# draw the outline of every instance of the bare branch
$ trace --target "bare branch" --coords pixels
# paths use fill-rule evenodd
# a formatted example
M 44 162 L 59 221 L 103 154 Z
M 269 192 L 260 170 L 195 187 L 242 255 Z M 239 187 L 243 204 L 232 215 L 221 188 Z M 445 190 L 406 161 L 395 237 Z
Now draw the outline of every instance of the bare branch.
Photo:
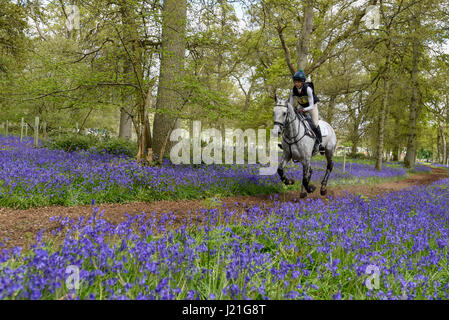
M 276 28 L 279 37 L 285 54 L 286 62 L 292 74 L 296 73 L 295 72 L 295 69 L 291 60 L 291 54 L 289 49 L 285 42 L 284 36 L 283 35 L 283 31 L 286 27 L 287 26 L 281 27 L 279 20 L 277 18 L 277 24 L 278 24 Z

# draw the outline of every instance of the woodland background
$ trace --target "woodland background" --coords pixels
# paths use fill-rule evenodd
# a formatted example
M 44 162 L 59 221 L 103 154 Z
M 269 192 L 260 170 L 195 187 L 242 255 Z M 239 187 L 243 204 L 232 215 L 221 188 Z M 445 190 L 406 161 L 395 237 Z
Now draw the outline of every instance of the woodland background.
M 10 132 L 18 132 L 21 118 L 33 129 L 35 116 L 46 122 L 42 137 L 57 135 L 61 126 L 64 132 L 73 131 L 77 122 L 81 133 L 86 128 L 105 130 L 126 140 L 136 137 L 139 148 L 137 158 L 144 158 L 150 148 L 156 161 L 169 151 L 169 133 L 176 127 L 191 128 L 193 120 L 201 120 L 204 128 L 271 128 L 275 97 L 286 97 L 293 84 L 291 79 L 293 72 L 304 69 L 321 100 L 319 106 L 320 116 L 335 128 L 340 146 L 350 147 L 353 157 L 365 156 L 376 160 L 376 167 L 380 169 L 384 160 L 404 160 L 406 167 L 414 167 L 417 158 L 447 164 L 449 121 L 449 0 L 418 1 L 414 0 L 371 1 L 313 0 L 214 1 L 202 0 L 94 0 L 22 1 L 0 0 L 0 124 L 8 120 Z M 370 22 L 368 13 L 374 8 L 378 12 L 379 25 Z

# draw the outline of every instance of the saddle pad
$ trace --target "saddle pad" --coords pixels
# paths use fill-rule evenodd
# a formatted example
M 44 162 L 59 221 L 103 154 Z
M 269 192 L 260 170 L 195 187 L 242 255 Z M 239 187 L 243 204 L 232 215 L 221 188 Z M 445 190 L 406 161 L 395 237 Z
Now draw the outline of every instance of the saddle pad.
M 322 136 L 323 137 L 327 136 L 328 135 L 328 131 L 327 127 L 323 121 L 321 120 L 319 120 L 319 125 Z

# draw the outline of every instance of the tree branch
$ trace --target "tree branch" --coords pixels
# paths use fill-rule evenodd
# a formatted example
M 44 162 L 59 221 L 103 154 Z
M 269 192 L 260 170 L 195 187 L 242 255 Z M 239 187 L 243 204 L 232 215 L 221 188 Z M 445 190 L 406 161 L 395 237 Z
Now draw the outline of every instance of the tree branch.
M 366 9 L 360 11 L 355 17 L 351 26 L 342 33 L 333 39 L 329 41 L 329 42 L 319 59 L 309 66 L 304 68 L 305 73 L 308 74 L 317 68 L 322 64 L 329 59 L 331 52 L 337 44 L 350 36 L 353 32 L 357 30 L 363 17 L 364 17 L 366 13 Z M 379 0 L 370 0 L 368 5 L 376 5 Z
M 283 35 L 283 31 L 286 27 L 287 26 L 281 27 L 279 20 L 280 19 L 276 19 L 278 24 L 276 28 L 279 37 L 285 54 L 286 62 L 293 76 L 294 72 L 295 74 L 295 69 L 291 60 L 291 54 L 289 49 L 285 42 L 284 36 Z

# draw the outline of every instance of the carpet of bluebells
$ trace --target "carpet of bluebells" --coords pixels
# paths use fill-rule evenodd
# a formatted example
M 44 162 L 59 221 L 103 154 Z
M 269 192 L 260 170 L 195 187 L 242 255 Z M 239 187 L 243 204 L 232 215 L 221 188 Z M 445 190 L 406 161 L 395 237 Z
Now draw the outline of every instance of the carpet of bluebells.
M 438 163 L 432 163 L 432 166 L 437 167 L 448 168 L 449 170 L 449 165 L 442 164 Z
M 116 226 L 105 221 L 96 207 L 89 219 L 54 218 L 64 226 L 54 232 L 61 235 L 59 244 L 42 241 L 39 235 L 36 243 L 26 254 L 18 247 L 0 252 L 0 299 L 282 299 L 449 299 L 449 293 L 449 178 L 425 187 L 418 187 L 372 199 L 349 195 L 325 203 L 320 199 L 294 203 L 279 201 L 274 208 L 248 207 L 243 215 L 235 214 L 243 208 L 228 208 L 223 204 L 202 212 L 199 225 L 189 218 L 184 226 L 177 229 L 168 229 L 175 216 L 168 212 L 160 222 L 153 214 L 130 215 L 126 221 Z M 66 284 L 74 269 L 79 268 L 79 288 L 68 289 Z M 374 280 L 373 269 L 379 277 Z
M 68 205 L 89 204 L 93 198 L 98 203 L 136 201 L 148 201 L 176 199 L 190 199 L 220 196 L 265 194 L 283 191 L 283 187 L 277 174 L 270 176 L 259 176 L 259 165 L 173 165 L 167 161 L 161 166 L 142 166 L 131 158 L 100 153 L 94 150 L 75 152 L 68 152 L 43 148 L 33 148 L 31 139 L 25 139 L 22 144 L 17 137 L 0 136 L 0 206 L 25 208 L 30 207 L 52 205 Z M 385 165 L 381 171 L 375 170 L 372 164 L 354 163 L 346 163 L 344 171 L 342 162 L 336 162 L 328 185 L 367 183 L 381 179 L 405 176 L 407 170 L 397 165 Z M 312 181 L 318 185 L 325 173 L 326 161 L 314 161 Z M 302 181 L 302 165 L 292 164 L 286 169 L 286 175 L 298 181 Z M 298 183 L 288 188 L 300 188 L 300 183 Z M 430 170 L 427 166 L 422 170 Z
M 35 243 L 26 251 L 19 247 L 0 250 L 0 299 L 445 299 L 449 298 L 449 185 L 449 178 L 425 187 L 418 187 L 372 199 L 350 195 L 324 202 L 318 199 L 293 203 L 278 201 L 274 207 L 228 207 L 217 200 L 214 207 L 189 216 L 184 225 L 176 229 L 171 227 L 176 217 L 170 211 L 157 220 L 155 214 L 128 215 L 125 222 L 115 225 L 103 219 L 104 213 L 95 208 L 91 217 L 74 219 L 54 217 L 61 225 L 52 238 L 43 238 L 43 230 L 38 236 Z M 141 167 L 131 159 L 89 152 L 67 152 L 32 148 L 30 139 L 21 144 L 13 137 L 0 137 L 0 205 L 13 200 L 22 201 L 27 198 L 68 199 L 76 195 L 84 201 L 100 195 L 100 200 L 113 199 L 111 190 L 117 189 L 120 196 L 130 194 L 137 198 L 135 192 L 188 196 L 187 190 L 206 193 L 219 191 L 238 192 L 251 185 L 265 188 L 278 185 L 277 177 L 257 176 L 257 166 L 183 166 Z M 347 162 L 345 174 L 338 162 L 331 178 L 337 181 L 403 176 L 407 172 L 398 165 L 385 166 L 379 173 L 369 165 Z M 300 168 L 292 166 L 288 173 L 297 179 L 301 177 Z M 316 173 L 325 164 L 317 162 L 313 165 Z M 73 285 L 79 275 L 79 286 Z M 418 167 L 416 171 L 429 169 Z

